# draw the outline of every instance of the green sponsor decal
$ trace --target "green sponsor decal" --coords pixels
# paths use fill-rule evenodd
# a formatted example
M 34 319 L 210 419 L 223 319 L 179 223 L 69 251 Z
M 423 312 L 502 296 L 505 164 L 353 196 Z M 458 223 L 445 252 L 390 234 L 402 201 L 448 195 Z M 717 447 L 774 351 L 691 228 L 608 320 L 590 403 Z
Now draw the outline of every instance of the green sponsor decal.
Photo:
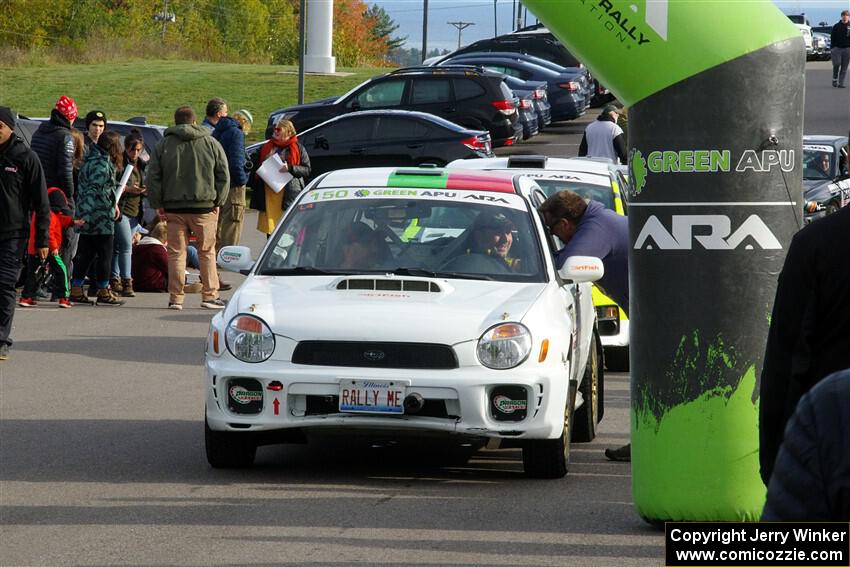
M 262 401 L 263 397 L 262 391 L 251 391 L 239 385 L 235 385 L 230 388 L 229 393 L 230 397 L 239 404 L 247 404 L 256 401 Z
M 758 403 L 755 398 L 756 388 L 755 366 L 742 364 L 735 349 L 718 336 L 711 342 L 703 341 L 698 331 L 681 340 L 672 364 L 661 382 L 651 392 L 646 383 L 636 389 L 636 403 L 632 413 L 632 441 L 633 493 L 636 506 L 642 517 L 658 519 L 719 520 L 758 520 L 764 502 L 765 488 L 760 479 L 758 453 Z M 729 376 L 738 378 L 729 383 Z
M 436 188 L 441 189 L 446 187 L 448 179 L 448 172 L 444 171 L 441 175 L 408 175 L 391 173 L 386 184 L 390 187 L 406 187 L 429 188 Z
M 527 408 L 527 400 L 512 400 L 505 396 L 499 395 L 494 398 L 494 406 L 501 412 L 507 414 L 511 414 L 518 410 L 524 412 Z
M 719 0 L 703 0 L 691 2 L 659 0 L 527 0 L 523 3 L 581 60 L 586 63 L 601 83 L 609 87 L 625 105 L 629 106 L 667 87 L 715 66 L 776 43 L 794 38 L 803 43 L 798 30 L 770 0 L 754 0 L 731 3 Z
M 631 187 L 631 193 L 638 196 L 646 186 L 647 178 L 650 173 L 708 173 L 729 172 L 733 170 L 733 158 L 731 150 L 701 149 L 651 151 L 646 155 L 639 149 L 633 148 L 630 153 L 630 162 L 631 174 L 634 181 Z M 789 173 L 795 168 L 795 150 L 790 150 L 745 150 L 736 161 L 735 172 L 770 173 L 776 168 Z
M 646 182 L 647 169 L 646 168 L 646 162 L 640 150 L 632 149 L 629 162 L 629 166 L 631 169 L 631 176 L 634 181 L 631 185 L 631 192 L 635 195 L 640 194 Z

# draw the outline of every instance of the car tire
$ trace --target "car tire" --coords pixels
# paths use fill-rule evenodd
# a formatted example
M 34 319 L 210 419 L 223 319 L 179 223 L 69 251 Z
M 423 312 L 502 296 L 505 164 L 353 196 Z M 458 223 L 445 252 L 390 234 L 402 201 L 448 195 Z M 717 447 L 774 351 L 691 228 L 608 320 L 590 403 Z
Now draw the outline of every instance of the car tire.
M 524 471 L 529 478 L 551 479 L 562 478 L 567 474 L 570 460 L 570 443 L 574 421 L 574 409 L 576 394 L 575 381 L 571 381 L 565 409 L 564 426 L 560 437 L 553 439 L 537 439 L 526 441 L 522 448 Z
M 205 418 L 205 446 L 208 463 L 214 468 L 244 468 L 253 465 L 256 453 L 256 445 L 251 439 L 249 434 L 217 431 L 213 432 Z
M 615 372 L 628 372 L 630 367 L 629 348 L 627 347 L 609 347 L 605 349 L 604 354 L 605 367 L 610 371 Z
M 835 201 L 830 201 L 825 207 L 825 216 L 828 215 L 832 214 L 836 212 L 841 208 L 839 204 Z
M 599 416 L 599 387 L 603 371 L 602 366 L 601 352 L 597 335 L 594 330 L 590 351 L 579 391 L 583 395 L 584 402 L 580 408 L 576 411 L 572 436 L 572 442 L 586 443 L 593 441 L 596 435 Z

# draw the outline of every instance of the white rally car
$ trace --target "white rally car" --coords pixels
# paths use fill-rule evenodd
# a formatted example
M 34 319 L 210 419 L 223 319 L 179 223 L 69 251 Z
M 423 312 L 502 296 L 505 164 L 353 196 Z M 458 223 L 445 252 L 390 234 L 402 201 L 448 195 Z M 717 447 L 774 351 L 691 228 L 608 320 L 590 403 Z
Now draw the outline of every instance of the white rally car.
M 252 465 L 257 445 L 303 441 L 312 434 L 349 432 L 378 437 L 438 436 L 477 443 L 493 441 L 522 447 L 525 472 L 532 477 L 557 478 L 568 471 L 570 441 L 592 441 L 602 411 L 601 347 L 589 284 L 603 275 L 599 258 L 573 257 L 559 273 L 553 265 L 553 248 L 535 208 L 545 197 L 533 181 L 504 173 L 458 172 L 429 168 L 402 170 L 379 168 L 335 171 L 320 177 L 304 190 L 271 237 L 255 263 L 246 247 L 224 247 L 218 255 L 219 266 L 249 275 L 223 311 L 212 318 L 206 350 L 206 452 L 214 468 Z
M 563 190 L 570 190 L 587 199 L 592 199 L 621 215 L 626 215 L 627 209 L 625 194 L 628 188 L 627 167 L 613 164 L 610 160 L 595 158 L 552 158 L 536 155 L 518 155 L 514 156 L 480 159 L 465 159 L 452 161 L 446 167 L 450 169 L 467 169 L 497 171 L 506 170 L 533 178 L 547 197 Z M 605 367 L 611 371 L 625 372 L 629 370 L 629 320 L 625 312 L 595 284 L 593 291 L 593 299 L 597 312 L 598 328 L 604 350 Z

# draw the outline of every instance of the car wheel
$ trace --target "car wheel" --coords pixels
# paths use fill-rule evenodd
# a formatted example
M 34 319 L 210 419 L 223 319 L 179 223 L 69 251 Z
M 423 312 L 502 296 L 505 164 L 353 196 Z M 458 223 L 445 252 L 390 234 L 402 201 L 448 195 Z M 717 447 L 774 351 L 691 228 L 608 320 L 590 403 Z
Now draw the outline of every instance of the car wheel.
M 572 442 L 591 442 L 596 435 L 599 411 L 599 392 L 600 378 L 603 373 L 597 336 L 594 331 L 590 351 L 579 391 L 582 395 L 584 401 L 581 407 L 575 412 L 575 423 L 572 434 Z
M 524 469 L 526 476 L 533 478 L 544 478 L 548 479 L 561 478 L 567 474 L 570 456 L 570 443 L 574 419 L 574 409 L 576 394 L 575 382 L 571 380 L 564 415 L 564 426 L 561 436 L 555 439 L 538 439 L 526 441 L 522 448 Z
M 829 215 L 834 213 L 838 211 L 841 207 L 835 201 L 831 201 L 826 205 L 825 210 L 825 215 Z
M 630 367 L 629 351 L 629 347 L 609 347 L 605 349 L 604 354 L 605 367 L 610 371 L 615 372 L 628 372 Z
M 205 418 L 205 444 L 207 460 L 213 468 L 242 468 L 251 466 L 254 462 L 256 451 L 256 445 L 248 434 L 243 434 L 211 430 Z

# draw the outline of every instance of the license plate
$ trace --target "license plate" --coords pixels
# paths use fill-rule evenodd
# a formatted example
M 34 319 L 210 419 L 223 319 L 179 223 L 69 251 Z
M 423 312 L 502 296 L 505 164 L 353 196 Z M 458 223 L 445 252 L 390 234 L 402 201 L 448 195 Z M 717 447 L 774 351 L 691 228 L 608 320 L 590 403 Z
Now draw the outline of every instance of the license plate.
M 404 414 L 403 402 L 405 391 L 405 385 L 401 383 L 388 381 L 360 380 L 354 380 L 346 379 L 341 382 L 339 398 L 339 412 L 373 413 L 382 414 Z

